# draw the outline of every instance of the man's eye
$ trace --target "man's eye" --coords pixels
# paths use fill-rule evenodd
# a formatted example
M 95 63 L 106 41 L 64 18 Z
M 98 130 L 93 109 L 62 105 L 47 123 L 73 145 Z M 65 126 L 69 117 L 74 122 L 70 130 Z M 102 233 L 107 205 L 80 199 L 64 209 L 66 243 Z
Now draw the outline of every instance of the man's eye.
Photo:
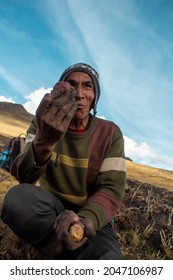
M 88 83 L 86 85 L 85 83 L 85 88 L 92 89 L 93 88 L 92 84 Z

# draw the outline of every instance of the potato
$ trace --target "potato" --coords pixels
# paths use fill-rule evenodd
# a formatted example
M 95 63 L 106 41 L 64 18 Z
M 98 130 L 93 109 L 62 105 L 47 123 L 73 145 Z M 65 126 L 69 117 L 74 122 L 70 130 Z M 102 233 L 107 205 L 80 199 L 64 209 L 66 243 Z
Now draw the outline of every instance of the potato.
M 81 241 L 83 239 L 84 235 L 84 226 L 79 222 L 74 223 L 70 228 L 69 231 L 71 235 L 71 237 L 72 237 L 74 241 Z

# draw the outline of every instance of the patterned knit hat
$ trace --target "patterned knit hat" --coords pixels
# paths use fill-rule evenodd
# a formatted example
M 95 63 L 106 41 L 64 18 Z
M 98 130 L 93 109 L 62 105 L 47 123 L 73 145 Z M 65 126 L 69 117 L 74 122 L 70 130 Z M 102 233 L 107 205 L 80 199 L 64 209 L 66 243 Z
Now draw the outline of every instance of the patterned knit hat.
M 100 94 L 99 76 L 95 69 L 93 69 L 90 65 L 83 63 L 78 63 L 69 67 L 64 71 L 59 80 L 60 81 L 65 81 L 70 74 L 74 72 L 84 72 L 88 74 L 91 78 L 94 84 L 95 94 L 94 106 L 93 106 L 94 111 L 94 115 L 96 115 L 97 111 L 97 103 L 99 99 L 100 95 Z

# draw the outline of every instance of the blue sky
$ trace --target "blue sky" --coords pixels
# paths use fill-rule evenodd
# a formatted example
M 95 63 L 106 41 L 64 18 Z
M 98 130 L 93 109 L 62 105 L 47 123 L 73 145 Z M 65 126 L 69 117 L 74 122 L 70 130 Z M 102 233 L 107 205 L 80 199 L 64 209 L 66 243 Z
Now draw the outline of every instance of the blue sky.
M 98 115 L 113 121 L 121 127 L 125 140 L 126 155 L 136 162 L 166 169 L 173 170 L 173 83 L 173 0 L 68 0 L 0 0 L 0 101 L 9 101 L 22 104 L 29 112 L 34 113 L 37 106 L 44 93 L 48 92 L 56 82 L 65 68 L 74 63 L 85 62 L 93 66 L 100 73 L 101 95 L 98 107 Z

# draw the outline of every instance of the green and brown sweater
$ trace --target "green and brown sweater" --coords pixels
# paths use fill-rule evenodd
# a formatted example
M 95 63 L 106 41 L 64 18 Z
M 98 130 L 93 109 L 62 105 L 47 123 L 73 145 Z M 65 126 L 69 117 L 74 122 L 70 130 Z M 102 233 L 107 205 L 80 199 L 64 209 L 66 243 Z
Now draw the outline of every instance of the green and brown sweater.
M 124 193 L 125 183 L 125 166 L 124 143 L 123 137 L 119 127 L 112 122 L 94 117 L 88 130 L 83 133 L 78 134 L 68 130 L 66 134 L 60 142 L 59 162 L 58 167 L 53 166 L 56 156 L 57 145 L 50 159 L 45 165 L 40 167 L 36 165 L 33 152 L 32 141 L 36 133 L 37 125 L 36 119 L 33 119 L 27 133 L 26 145 L 22 154 L 19 159 L 18 166 L 18 181 L 32 183 L 38 180 L 40 187 L 49 191 L 62 200 L 67 201 L 78 207 L 78 215 L 81 217 L 88 217 L 93 223 L 96 231 L 111 221 L 115 213 L 119 206 Z

